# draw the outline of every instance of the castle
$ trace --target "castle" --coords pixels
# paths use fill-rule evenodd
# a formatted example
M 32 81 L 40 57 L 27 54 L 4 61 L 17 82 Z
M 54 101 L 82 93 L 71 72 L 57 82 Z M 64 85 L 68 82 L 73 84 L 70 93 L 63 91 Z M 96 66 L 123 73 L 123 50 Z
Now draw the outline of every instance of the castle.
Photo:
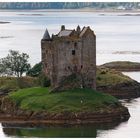
M 46 30 L 42 39 L 41 42 L 42 55 L 43 71 L 45 75 L 49 77 L 51 81 L 51 87 L 54 88 L 58 88 L 61 84 L 61 82 L 69 76 L 73 74 L 74 74 L 80 77 L 81 81 L 79 86 L 85 88 L 91 88 L 96 89 L 96 35 L 95 35 L 93 30 L 91 30 L 89 26 L 87 27 L 83 27 L 82 31 L 78 25 L 75 31 L 75 29 L 71 30 L 67 29 L 66 30 L 64 25 L 62 25 L 59 33 L 50 37 L 49 33 L 47 29 Z

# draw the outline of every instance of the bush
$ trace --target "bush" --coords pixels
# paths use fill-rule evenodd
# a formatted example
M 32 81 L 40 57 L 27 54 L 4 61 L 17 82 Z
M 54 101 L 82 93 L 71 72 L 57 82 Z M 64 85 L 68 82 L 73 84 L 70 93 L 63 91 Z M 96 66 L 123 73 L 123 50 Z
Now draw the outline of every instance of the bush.
M 97 76 L 96 79 L 100 81 L 101 79 L 101 77 Z
M 41 62 L 36 64 L 25 74 L 28 75 L 26 76 L 37 77 L 41 74 L 42 70 L 42 63 Z
M 21 88 L 26 88 L 39 86 L 38 78 L 35 78 L 27 76 L 25 77 L 17 78 L 18 87 Z
M 39 82 L 42 87 L 49 87 L 51 84 L 50 80 L 45 74 L 41 73 L 39 77 Z
M 104 71 L 101 71 L 101 74 L 106 74 L 108 72 Z
M 17 78 L 13 77 L 0 77 L 0 90 L 14 91 L 19 89 L 17 81 Z

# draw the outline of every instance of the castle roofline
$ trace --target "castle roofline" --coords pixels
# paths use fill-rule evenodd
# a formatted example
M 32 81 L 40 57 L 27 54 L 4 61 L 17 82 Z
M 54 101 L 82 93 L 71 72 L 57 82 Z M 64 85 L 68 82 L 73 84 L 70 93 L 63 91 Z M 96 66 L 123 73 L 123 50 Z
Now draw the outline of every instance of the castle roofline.
M 69 29 L 65 29 L 65 27 L 63 24 L 63 28 L 61 27 L 62 28 L 58 34 L 54 35 L 52 35 L 52 38 L 51 38 L 47 29 L 46 30 L 42 39 L 43 40 L 47 40 L 45 41 L 49 40 L 48 41 L 55 38 L 56 36 L 56 38 L 63 37 L 75 37 L 73 38 L 77 37 L 75 38 L 80 38 L 84 36 L 87 31 L 88 30 L 92 32 L 93 32 L 94 35 L 94 31 L 91 30 L 89 26 L 85 27 L 84 26 L 82 30 L 81 30 L 79 25 L 78 24 L 76 31 L 74 28 L 73 30 Z
M 86 32 L 88 30 L 92 31 L 94 35 L 94 31 L 91 30 L 89 26 L 85 27 L 84 26 L 81 32 L 80 31 L 79 37 L 82 37 Z
M 66 36 L 70 36 L 74 30 L 72 30 L 64 29 L 66 30 L 62 30 L 58 33 L 58 37 Z
M 43 36 L 42 40 L 50 40 L 51 39 L 49 33 L 47 29 L 46 30 Z

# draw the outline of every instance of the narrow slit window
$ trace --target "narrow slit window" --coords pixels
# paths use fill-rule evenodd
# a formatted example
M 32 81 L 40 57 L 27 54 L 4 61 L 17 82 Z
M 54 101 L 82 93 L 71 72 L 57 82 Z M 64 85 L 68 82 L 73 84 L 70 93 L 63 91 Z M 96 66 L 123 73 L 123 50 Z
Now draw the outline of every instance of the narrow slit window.
M 75 50 L 72 50 L 72 55 L 75 55 Z
M 76 43 L 75 41 L 74 46 L 77 47 L 77 42 Z

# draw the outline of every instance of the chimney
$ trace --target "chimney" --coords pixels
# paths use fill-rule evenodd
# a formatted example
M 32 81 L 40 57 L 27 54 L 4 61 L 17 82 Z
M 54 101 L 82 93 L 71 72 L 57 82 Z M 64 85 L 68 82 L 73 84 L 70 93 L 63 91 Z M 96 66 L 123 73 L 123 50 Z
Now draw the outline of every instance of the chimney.
M 62 25 L 61 27 L 61 31 L 65 30 L 65 25 Z
M 79 34 L 81 30 L 79 25 L 78 25 L 76 30 Z

